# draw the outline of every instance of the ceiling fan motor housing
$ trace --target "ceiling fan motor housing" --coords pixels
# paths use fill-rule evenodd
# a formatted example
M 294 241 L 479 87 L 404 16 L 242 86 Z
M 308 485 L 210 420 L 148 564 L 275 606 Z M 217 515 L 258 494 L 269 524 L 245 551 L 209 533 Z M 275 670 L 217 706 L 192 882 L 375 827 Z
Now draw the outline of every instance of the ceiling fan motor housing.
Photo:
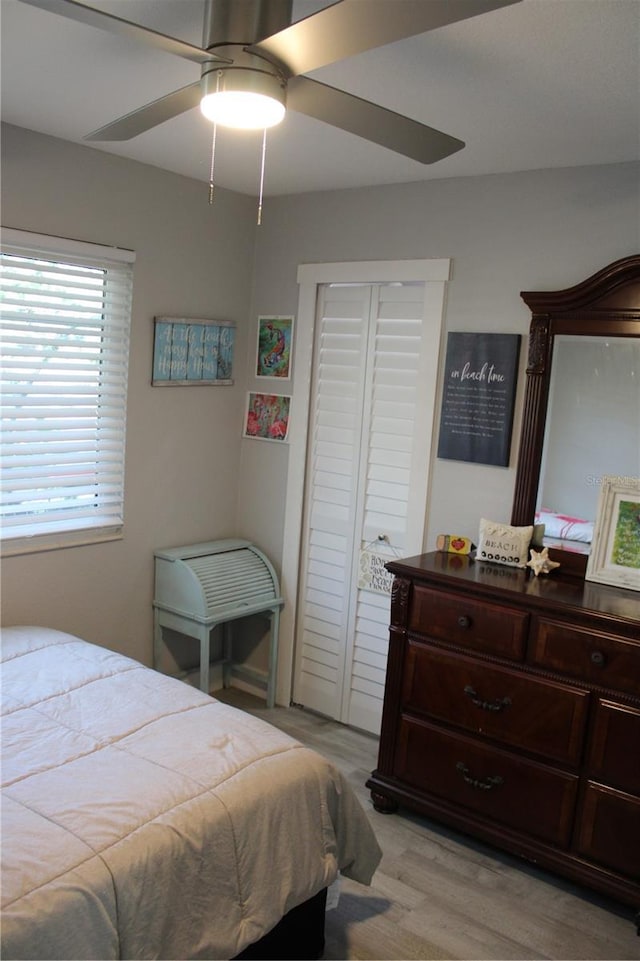
M 207 98 L 215 94 L 256 94 L 286 106 L 286 87 L 287 77 L 279 64 L 254 51 L 250 53 L 247 48 L 265 38 L 290 26 L 292 10 L 292 0 L 206 0 L 203 29 L 203 47 L 210 51 L 218 50 L 233 61 L 230 65 L 222 67 L 218 60 L 202 64 L 201 81 L 202 110 L 208 115 L 205 105 Z
M 218 62 L 203 64 L 201 80 L 201 93 L 203 97 L 211 94 L 229 92 L 257 93 L 275 100 L 285 106 L 286 92 L 286 80 L 276 66 L 260 57 L 240 51 L 232 66 L 221 68 Z
M 236 45 L 247 46 L 258 42 L 281 31 L 290 25 L 292 16 L 292 0 L 206 0 L 204 17 L 202 46 L 207 49 L 228 45 Z

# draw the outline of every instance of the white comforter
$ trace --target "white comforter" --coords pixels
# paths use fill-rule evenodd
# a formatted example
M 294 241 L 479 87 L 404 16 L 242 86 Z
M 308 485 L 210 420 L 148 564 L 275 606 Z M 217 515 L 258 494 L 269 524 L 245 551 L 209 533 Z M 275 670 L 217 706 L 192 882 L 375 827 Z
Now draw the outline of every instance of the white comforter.
M 271 929 L 283 914 L 335 880 L 338 872 L 368 884 L 381 856 L 363 809 L 338 771 L 324 759 L 273 727 L 118 654 L 50 629 L 17 627 L 2 631 L 2 761 L 3 959 L 230 958 Z

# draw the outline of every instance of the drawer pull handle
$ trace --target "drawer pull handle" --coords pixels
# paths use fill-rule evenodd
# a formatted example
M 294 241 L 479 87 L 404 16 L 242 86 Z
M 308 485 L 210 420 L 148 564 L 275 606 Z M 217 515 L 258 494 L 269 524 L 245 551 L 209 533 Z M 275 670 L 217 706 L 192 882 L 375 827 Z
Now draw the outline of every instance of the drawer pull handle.
M 473 704 L 483 710 L 494 712 L 500 712 L 512 704 L 511 699 L 506 697 L 492 701 L 486 701 L 481 699 L 475 690 L 471 685 L 466 685 L 463 692 L 470 697 Z
M 467 629 L 471 627 L 472 622 L 470 617 L 466 615 L 460 615 L 457 620 L 458 626 L 463 629 Z
M 600 651 L 593 651 L 590 656 L 591 662 L 596 666 L 600 667 L 604 666 L 605 662 L 605 658 L 604 654 Z
M 456 765 L 456 769 L 461 773 L 465 782 L 475 789 L 478 789 L 487 791 L 492 789 L 497 786 L 501 785 L 505 782 L 501 776 L 490 776 L 482 780 L 472 777 L 466 765 L 460 760 Z

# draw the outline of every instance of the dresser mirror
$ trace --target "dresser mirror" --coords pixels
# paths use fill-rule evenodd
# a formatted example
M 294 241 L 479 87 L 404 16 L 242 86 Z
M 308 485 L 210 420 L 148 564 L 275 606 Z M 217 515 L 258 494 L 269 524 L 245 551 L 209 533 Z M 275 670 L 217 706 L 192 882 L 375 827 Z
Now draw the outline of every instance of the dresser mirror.
M 560 562 L 565 572 L 584 577 L 602 476 L 640 477 L 640 254 L 610 264 L 577 286 L 554 292 L 522 292 L 523 299 L 532 312 L 523 418 L 511 523 L 517 525 L 545 523 L 545 545 L 553 559 Z

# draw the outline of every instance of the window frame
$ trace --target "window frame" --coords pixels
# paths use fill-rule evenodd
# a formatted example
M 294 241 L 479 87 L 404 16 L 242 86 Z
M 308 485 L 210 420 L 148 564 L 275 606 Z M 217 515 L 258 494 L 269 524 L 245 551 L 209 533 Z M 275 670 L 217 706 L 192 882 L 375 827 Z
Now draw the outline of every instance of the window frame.
M 69 505 L 63 505 L 70 514 L 57 520 L 52 517 L 56 509 L 48 505 L 42 511 L 42 525 L 34 521 L 33 528 L 48 526 L 46 531 L 28 530 L 29 525 L 13 520 L 0 516 L 0 553 L 3 557 L 97 543 L 119 539 L 123 537 L 127 390 L 135 253 L 129 250 L 3 227 L 0 242 L 1 257 L 15 256 L 73 267 L 87 267 L 105 271 L 101 292 L 102 308 L 96 321 L 96 310 L 86 324 L 100 331 L 99 351 L 100 359 L 96 366 L 95 392 L 90 397 L 90 405 L 103 415 L 106 394 L 116 385 L 118 397 L 115 402 L 109 400 L 109 413 L 115 412 L 115 463 L 119 478 L 109 496 L 109 510 L 103 506 L 106 468 L 103 442 L 97 431 L 88 452 L 95 451 L 95 485 L 100 488 L 96 514 L 81 520 L 81 493 L 72 493 Z M 12 324 L 9 307 L 15 318 L 21 312 L 14 286 L 14 298 L 7 303 L 7 328 Z M 51 313 L 34 314 L 34 323 L 52 325 Z M 68 330 L 62 329 L 59 341 L 64 343 L 68 332 L 73 330 L 74 319 L 70 317 Z M 70 302 L 69 289 L 62 284 L 62 304 L 68 296 L 70 308 L 79 309 Z M 74 372 L 70 362 L 63 360 L 62 373 Z M 121 299 L 113 307 L 112 292 L 114 284 Z M 18 320 L 14 325 L 13 340 L 20 337 Z M 44 490 L 56 489 L 53 469 L 51 483 Z M 21 440 L 25 447 L 29 445 L 28 430 Z M 70 404 L 69 419 L 77 417 L 74 407 Z M 34 482 L 41 484 L 46 467 Z M 2 426 L 4 434 L 6 416 L 2 408 Z M 47 397 L 54 396 L 49 385 L 46 389 Z M 55 449 L 44 458 L 56 457 Z M 53 437 L 52 444 L 59 448 L 59 441 Z M 86 349 L 92 335 L 81 346 Z M 4 274 L 4 263 L 0 261 L 0 268 Z M 94 303 L 100 303 L 100 297 L 94 297 Z M 19 410 L 17 403 L 11 410 Z M 73 502 L 77 498 L 75 514 Z

